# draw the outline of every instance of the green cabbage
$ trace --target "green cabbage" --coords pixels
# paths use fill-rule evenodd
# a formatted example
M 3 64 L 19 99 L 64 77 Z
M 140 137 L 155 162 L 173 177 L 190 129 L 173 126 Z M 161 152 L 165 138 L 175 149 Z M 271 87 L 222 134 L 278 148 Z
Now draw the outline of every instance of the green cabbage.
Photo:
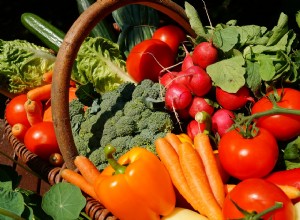
M 126 63 L 123 58 L 120 52 L 119 48 L 117 44 L 111 41 L 101 37 L 87 37 L 79 49 L 73 68 L 72 79 L 81 84 L 84 85 L 88 83 L 92 83 L 95 88 L 97 92 L 102 93 L 116 89 L 122 82 L 129 81 L 133 82 L 133 81 L 126 71 Z
M 5 90 L 9 92 L 14 94 L 23 93 L 42 84 L 42 77 L 43 73 L 52 69 L 56 58 L 50 51 L 49 49 L 28 42 L 24 40 L 16 40 L 8 41 L 0 40 L 0 89 Z

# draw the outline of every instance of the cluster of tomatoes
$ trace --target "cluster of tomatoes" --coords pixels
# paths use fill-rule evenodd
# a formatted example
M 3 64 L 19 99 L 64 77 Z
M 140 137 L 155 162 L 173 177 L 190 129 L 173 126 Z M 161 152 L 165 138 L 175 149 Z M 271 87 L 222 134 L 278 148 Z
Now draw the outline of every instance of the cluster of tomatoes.
M 42 97 L 42 92 L 36 95 L 40 97 L 35 100 L 29 100 L 27 94 L 20 94 L 16 96 L 9 101 L 6 106 L 5 113 L 5 118 L 7 122 L 8 122 L 12 129 L 12 133 L 20 142 L 24 143 L 25 147 L 31 152 L 35 154 L 45 161 L 49 161 L 52 165 L 56 166 L 60 166 L 64 163 L 57 141 L 53 123 L 52 118 L 51 104 L 50 99 L 50 95 L 49 90 L 47 96 L 38 101 L 38 99 Z M 70 88 L 69 94 L 71 99 L 75 97 L 75 88 Z M 28 107 L 26 106 L 35 104 L 34 111 L 32 111 L 32 107 Z M 31 108 L 31 110 L 27 109 Z
M 184 131 L 193 139 L 196 134 L 205 130 L 209 130 L 217 150 L 222 170 L 228 178 L 232 179 L 237 186 L 228 194 L 223 208 L 225 217 L 230 219 L 241 218 L 245 215 L 238 207 L 244 210 L 250 210 L 254 212 L 261 212 L 271 207 L 277 202 L 281 202 L 284 207 L 274 209 L 263 215 L 262 219 L 269 219 L 272 215 L 272 219 L 295 219 L 295 211 L 293 205 L 296 201 L 292 201 L 276 184 L 289 185 L 300 189 L 300 169 L 293 170 L 293 175 L 290 175 L 288 170 L 283 170 L 277 178 L 267 178 L 276 171 L 276 165 L 280 159 L 281 151 L 279 143 L 292 141 L 300 135 L 300 118 L 299 114 L 300 108 L 300 91 L 292 88 L 286 88 L 274 89 L 259 100 L 252 95 L 250 89 L 244 86 L 235 93 L 229 93 L 214 85 L 206 71 L 207 66 L 218 61 L 218 51 L 211 42 L 203 42 L 195 46 L 190 54 L 185 48 L 186 55 L 179 68 L 173 69 L 168 67 L 174 66 L 174 49 L 167 48 L 164 55 L 163 47 L 158 46 L 150 39 L 137 45 L 129 55 L 127 62 L 128 72 L 134 76 L 139 76 L 139 81 L 145 78 L 150 78 L 155 81 L 159 81 L 166 88 L 165 101 L 166 108 L 175 113 L 180 121 L 188 122 Z M 184 45 L 184 38 L 180 29 L 170 35 L 169 26 L 158 29 L 161 37 L 166 44 L 172 44 L 176 49 L 180 45 Z M 238 119 L 244 123 L 237 124 L 237 113 L 243 112 L 243 108 L 247 114 L 244 119 Z M 209 117 L 202 121 L 197 119 L 198 112 L 205 112 Z M 146 48 L 151 48 L 151 52 L 144 50 Z M 299 111 L 291 114 L 290 110 Z M 288 182 L 286 177 L 291 177 Z M 281 180 L 285 178 L 286 182 Z

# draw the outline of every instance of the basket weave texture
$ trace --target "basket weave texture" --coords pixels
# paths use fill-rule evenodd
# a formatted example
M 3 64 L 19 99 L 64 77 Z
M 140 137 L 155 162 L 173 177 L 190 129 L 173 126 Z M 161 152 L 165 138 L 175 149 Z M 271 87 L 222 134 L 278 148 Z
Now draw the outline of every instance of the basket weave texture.
M 76 170 L 76 167 L 73 161 L 78 154 L 72 134 L 69 116 L 68 93 L 65 88 L 68 88 L 72 67 L 78 51 L 82 43 L 96 24 L 117 9 L 130 4 L 140 4 L 151 7 L 165 14 L 178 23 L 189 35 L 194 36 L 195 34 L 189 24 L 188 19 L 183 8 L 170 0 L 98 0 L 81 14 L 69 30 L 66 35 L 58 53 L 54 69 L 51 99 L 52 108 L 57 110 L 52 112 L 55 131 L 58 143 L 67 168 Z M 28 151 L 25 145 L 17 140 L 11 133 L 11 127 L 6 121 L 5 133 L 15 152 L 19 158 L 21 158 L 28 167 L 41 176 L 42 179 L 53 185 L 64 180 L 60 176 L 61 167 L 54 167 L 34 154 Z M 118 218 L 113 216 L 104 206 L 94 199 L 87 196 L 87 203 L 85 209 L 86 213 L 93 219 L 102 220 L 114 220 Z

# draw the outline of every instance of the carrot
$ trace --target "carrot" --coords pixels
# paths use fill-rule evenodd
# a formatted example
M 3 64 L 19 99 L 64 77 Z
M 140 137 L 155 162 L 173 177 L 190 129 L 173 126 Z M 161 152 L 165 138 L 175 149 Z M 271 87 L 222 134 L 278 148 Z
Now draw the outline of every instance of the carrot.
M 15 138 L 16 137 L 19 141 L 23 142 L 24 141 L 24 137 L 28 129 L 28 127 L 23 124 L 19 123 L 17 123 L 12 126 L 12 130 L 11 131 Z
M 221 176 L 213 149 L 210 143 L 210 140 L 208 135 L 204 133 L 198 133 L 194 138 L 194 146 L 200 157 L 203 163 L 208 180 L 211 188 L 216 199 L 220 206 L 222 208 L 223 204 L 225 197 L 225 193 L 223 181 Z
M 179 159 L 183 172 L 188 184 L 190 189 L 195 196 L 198 204 L 197 211 L 206 216 L 211 220 L 219 220 L 224 219 L 221 208 L 214 196 L 207 177 L 204 166 L 201 159 L 199 155 L 191 144 L 187 142 L 185 142 L 179 145 Z
M 87 181 L 83 176 L 76 172 L 70 169 L 64 169 L 61 171 L 61 175 L 63 179 L 72 184 L 78 187 L 84 192 L 88 195 L 97 200 L 97 197 L 93 186 L 89 183 Z
M 100 172 L 97 168 L 87 157 L 81 155 L 77 155 L 74 161 L 75 166 L 77 167 L 81 174 L 89 183 L 89 184 L 93 185 L 98 177 L 101 173 Z
M 40 86 L 28 91 L 27 93 L 27 97 L 29 100 L 36 101 L 45 101 L 50 99 L 51 97 L 51 84 L 48 84 Z
M 172 146 L 166 139 L 167 138 L 158 138 L 155 142 L 156 151 L 162 162 L 165 166 L 169 173 L 172 180 L 173 184 L 181 195 L 185 198 L 188 203 L 196 210 L 198 205 L 195 199 L 195 197 L 188 185 L 180 165 L 179 159 L 177 154 L 175 150 Z
M 43 121 L 42 110 L 42 105 L 39 101 L 35 101 L 27 100 L 24 104 L 24 108 L 26 112 L 27 116 L 27 118 L 31 126 L 35 124 Z
M 284 185 L 276 184 L 288 197 L 290 199 L 296 199 L 300 198 L 300 190 L 296 187 L 288 185 Z M 228 194 L 231 190 L 233 190 L 236 185 L 234 184 L 226 184 L 225 186 L 225 190 L 227 191 Z
M 52 83 L 53 70 L 49 70 L 49 71 L 44 73 L 42 77 L 43 82 L 48 83 Z
M 178 146 L 182 143 L 180 139 L 176 134 L 172 133 L 167 133 L 165 136 L 165 138 L 171 145 L 175 150 L 178 155 Z

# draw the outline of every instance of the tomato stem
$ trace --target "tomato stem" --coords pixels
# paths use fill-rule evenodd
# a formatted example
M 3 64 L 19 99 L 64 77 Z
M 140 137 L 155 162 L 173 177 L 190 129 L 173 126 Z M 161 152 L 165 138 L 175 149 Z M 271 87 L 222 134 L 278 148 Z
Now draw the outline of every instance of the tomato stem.
M 268 213 L 269 213 L 275 210 L 283 207 L 283 203 L 281 202 L 275 202 L 275 204 L 271 207 L 262 211 L 262 212 L 256 214 L 255 216 L 256 217 L 252 219 L 254 220 L 258 220 L 262 218 L 260 217 L 262 217 Z

